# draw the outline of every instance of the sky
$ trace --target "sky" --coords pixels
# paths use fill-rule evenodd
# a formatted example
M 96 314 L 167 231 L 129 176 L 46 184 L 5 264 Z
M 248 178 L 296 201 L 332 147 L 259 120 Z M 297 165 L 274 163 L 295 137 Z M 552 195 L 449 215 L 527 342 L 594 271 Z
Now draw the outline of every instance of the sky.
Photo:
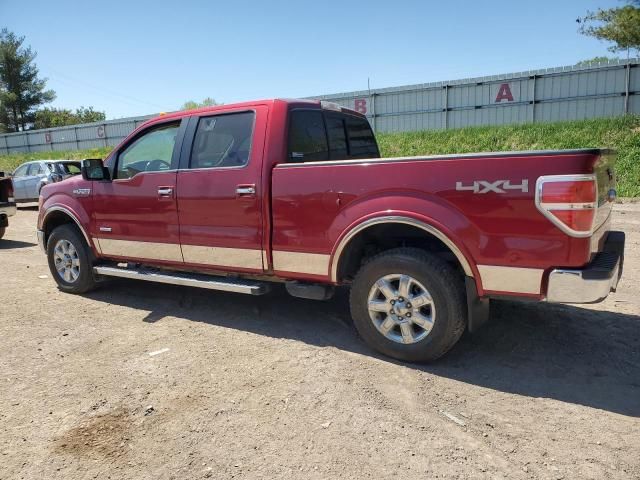
M 481 76 L 568 65 L 597 56 L 608 55 L 606 43 L 578 34 L 576 18 L 593 9 L 622 5 L 619 0 L 590 0 L 438 1 L 422 0 L 316 1 L 294 0 L 248 1 L 134 0 L 82 1 L 0 0 L 0 25 L 24 37 L 37 53 L 36 65 L 58 96 L 51 106 L 74 109 L 85 105 L 105 112 L 110 119 L 176 110 L 186 101 L 211 97 L 222 103 L 278 97 L 294 98 L 367 89 L 368 78 L 372 89 Z

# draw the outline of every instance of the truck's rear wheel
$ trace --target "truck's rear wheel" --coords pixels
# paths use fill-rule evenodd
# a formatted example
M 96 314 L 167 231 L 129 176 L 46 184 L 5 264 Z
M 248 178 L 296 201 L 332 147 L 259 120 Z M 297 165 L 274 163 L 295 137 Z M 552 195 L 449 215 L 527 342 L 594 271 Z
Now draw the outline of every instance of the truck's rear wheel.
M 6 231 L 6 227 L 0 227 L 0 239 L 3 238 L 4 235 Z
M 442 356 L 458 341 L 466 326 L 466 303 L 462 279 L 455 269 L 439 258 L 419 249 L 409 248 L 397 248 L 379 254 L 366 263 L 357 274 L 352 285 L 350 299 L 352 317 L 360 336 L 374 349 L 393 358 L 413 362 L 424 362 L 434 360 Z
M 91 253 L 88 246 L 75 227 L 70 224 L 64 224 L 54 229 L 47 242 L 47 253 L 49 266 L 51 273 L 61 290 L 70 293 L 84 293 L 94 288 L 95 284 L 92 269 Z

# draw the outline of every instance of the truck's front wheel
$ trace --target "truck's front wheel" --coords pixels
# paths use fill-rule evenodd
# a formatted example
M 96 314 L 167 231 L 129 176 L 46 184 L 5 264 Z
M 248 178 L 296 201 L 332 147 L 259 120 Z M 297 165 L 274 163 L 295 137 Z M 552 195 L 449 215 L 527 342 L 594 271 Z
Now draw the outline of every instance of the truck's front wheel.
M 94 288 L 95 284 L 92 269 L 91 253 L 88 246 L 76 228 L 70 224 L 63 224 L 53 230 L 47 242 L 47 256 L 50 270 L 60 289 L 69 293 L 84 293 Z
M 442 356 L 458 341 L 466 326 L 466 303 L 462 279 L 455 269 L 441 259 L 420 249 L 408 248 L 397 248 L 379 254 L 366 263 L 357 274 L 352 286 L 350 298 L 352 318 L 360 335 L 371 347 L 388 356 L 409 362 L 425 362 L 434 360 Z

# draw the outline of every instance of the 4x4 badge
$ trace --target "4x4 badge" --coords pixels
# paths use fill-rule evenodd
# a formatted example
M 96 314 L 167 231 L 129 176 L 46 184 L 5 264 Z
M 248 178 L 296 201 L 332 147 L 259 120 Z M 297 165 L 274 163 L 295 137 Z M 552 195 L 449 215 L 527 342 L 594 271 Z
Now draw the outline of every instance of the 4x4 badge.
M 461 181 L 456 182 L 456 191 L 471 191 L 474 193 L 486 193 L 490 192 L 501 193 L 507 193 L 507 190 L 518 190 L 528 194 L 528 180 L 524 179 L 518 184 L 514 184 L 512 185 L 510 180 L 485 181 L 483 180 L 474 181 L 471 185 L 464 185 Z

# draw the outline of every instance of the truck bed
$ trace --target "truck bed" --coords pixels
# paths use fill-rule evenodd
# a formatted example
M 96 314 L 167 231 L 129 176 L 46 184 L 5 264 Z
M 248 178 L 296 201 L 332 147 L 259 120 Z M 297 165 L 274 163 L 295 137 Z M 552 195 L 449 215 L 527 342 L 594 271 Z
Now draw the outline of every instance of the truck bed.
M 274 169 L 272 191 L 273 249 L 330 255 L 342 232 L 347 231 L 354 222 L 376 215 L 409 215 L 432 225 L 448 235 L 472 264 L 540 268 L 550 265 L 581 266 L 588 262 L 596 243 L 589 239 L 568 237 L 538 211 L 534 202 L 536 181 L 540 176 L 571 173 L 580 174 L 598 173 L 599 177 L 606 178 L 607 159 L 611 152 L 603 149 L 482 153 L 281 164 Z M 473 192 L 473 186 L 477 181 L 495 185 L 497 181 L 508 181 L 510 186 L 522 186 L 526 182 L 526 188 L 496 188 L 500 191 Z M 598 231 L 606 232 L 611 206 L 603 201 L 598 216 Z

